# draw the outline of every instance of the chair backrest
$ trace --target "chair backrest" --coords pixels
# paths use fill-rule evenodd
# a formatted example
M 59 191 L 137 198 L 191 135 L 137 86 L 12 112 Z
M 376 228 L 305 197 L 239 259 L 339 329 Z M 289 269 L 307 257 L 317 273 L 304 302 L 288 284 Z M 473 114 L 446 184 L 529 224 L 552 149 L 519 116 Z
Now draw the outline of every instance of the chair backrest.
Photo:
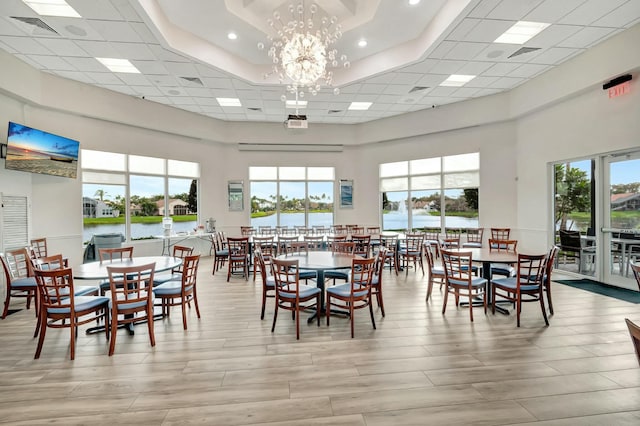
M 303 255 L 308 254 L 309 249 L 308 244 L 308 242 L 304 241 L 300 241 L 296 240 L 296 241 L 291 242 L 289 248 L 289 254 Z
M 121 247 L 117 248 L 99 248 L 99 258 L 101 262 L 106 261 L 129 259 L 133 258 L 133 247 Z
M 55 270 L 63 268 L 63 264 L 64 262 L 62 254 L 55 254 L 55 255 L 40 257 L 36 259 L 32 259 L 34 270 L 34 274 L 36 270 Z
M 538 286 L 542 287 L 545 270 L 546 262 L 548 254 L 533 255 L 523 254 L 518 254 L 518 259 L 516 275 L 516 281 L 519 286 Z
M 39 258 L 48 256 L 47 245 L 46 238 L 39 238 L 37 239 L 31 239 L 30 242 L 31 249 L 36 258 Z
M 227 244 L 229 251 L 230 256 L 239 257 L 244 255 L 244 256 L 248 255 L 249 251 L 249 237 L 239 237 L 241 238 L 227 237 Z
M 440 239 L 439 244 L 441 247 L 447 249 L 452 248 L 456 248 L 460 246 L 460 238 L 458 237 L 447 237 Z
M 259 247 L 261 250 L 261 254 L 270 258 L 277 254 L 277 246 L 274 242 L 274 235 L 264 236 L 259 237 L 255 236 L 253 238 L 254 250 Z
M 313 225 L 312 228 L 314 233 L 317 234 L 324 234 L 328 232 L 329 230 L 329 228 L 325 226 L 321 225 Z
M 182 286 L 184 293 L 189 292 L 196 287 L 198 266 L 199 266 L 200 254 L 196 255 L 189 255 L 184 257 L 182 267 Z
M 367 227 L 366 230 L 367 234 L 376 235 L 380 234 L 380 227 Z
M 504 240 L 508 240 L 510 237 L 510 228 L 491 228 L 491 238 L 493 239 Z
M 62 269 L 54 269 L 46 270 L 36 269 L 34 272 L 39 295 L 39 308 L 49 313 L 51 309 L 60 310 L 59 313 L 66 311 L 70 316 L 74 310 L 74 289 L 73 276 L 71 268 L 64 268 Z
M 292 243 L 298 241 L 300 237 L 293 235 L 287 235 L 279 234 L 278 239 L 279 253 L 285 254 L 292 251 L 291 247 Z
M 10 277 L 8 282 L 14 280 L 33 276 L 33 269 L 30 255 L 26 248 L 21 248 L 19 249 L 10 250 L 5 252 L 4 259 L 6 263 L 6 267 Z
M 380 240 L 380 242 L 381 246 L 385 247 L 388 251 L 395 252 L 397 247 L 398 240 L 398 236 L 396 235 L 381 235 Z
M 351 234 L 360 235 L 364 234 L 364 232 L 365 228 L 361 226 L 352 226 L 349 231 Z
M 355 244 L 354 253 L 365 257 L 369 256 L 371 235 L 352 235 L 352 240 Z
M 299 299 L 299 278 L 298 259 L 285 260 L 279 259 L 273 259 L 271 266 L 273 275 L 275 282 L 276 296 L 279 300 L 283 295 L 295 296 L 296 301 Z
M 375 257 L 374 276 L 372 279 L 372 285 L 377 286 L 379 291 L 382 284 L 382 278 L 386 260 L 388 249 L 381 245 Z
M 278 235 L 283 235 L 287 233 L 288 226 L 284 225 L 282 226 L 276 226 L 275 228 L 277 236 Z
M 629 264 L 632 270 L 632 272 L 635 278 L 638 285 L 639 291 L 640 289 L 640 264 L 632 263 L 634 262 L 628 261 L 630 262 Z
M 173 257 L 180 258 L 184 260 L 187 256 L 191 256 L 193 252 L 193 247 L 174 245 L 173 250 Z M 172 273 L 183 273 L 184 261 L 183 264 L 179 266 L 172 269 Z
M 450 285 L 466 285 L 471 286 L 472 276 L 472 251 L 451 251 L 443 248 L 440 252 L 445 273 L 445 278 L 449 286 Z
M 404 242 L 407 252 L 417 252 L 422 253 L 422 248 L 424 241 L 424 233 L 411 233 L 407 234 Z
M 266 263 L 263 255 L 261 247 L 257 246 L 259 247 L 254 247 L 254 260 L 257 264 L 260 272 L 264 288 L 267 284 L 267 276 L 268 272 L 266 267 Z
M 452 239 L 456 239 L 456 237 L 459 241 L 461 234 L 461 230 L 458 228 L 445 228 L 445 238 Z
M 559 230 L 560 248 L 564 250 L 575 251 L 580 251 L 582 244 L 581 239 L 579 231 L 571 230 Z
M 244 236 L 250 236 L 254 234 L 255 233 L 255 229 L 253 227 L 249 226 L 241 226 L 241 235 Z
M 466 231 L 467 242 L 474 243 L 482 243 L 483 239 L 483 228 L 468 228 Z
M 428 270 L 429 274 L 431 274 L 434 267 L 435 266 L 433 254 L 431 250 L 427 247 L 426 246 L 424 251 L 427 262 Z M 425 242 L 425 245 L 429 244 Z
M 112 302 L 112 306 L 116 307 L 118 306 L 129 307 L 134 306 L 139 307 L 142 311 L 146 304 L 148 307 L 152 305 L 152 286 L 155 269 L 155 262 L 149 264 L 137 266 L 121 267 L 107 266 Z
M 350 298 L 363 298 L 367 297 L 371 290 L 371 283 L 373 278 L 376 273 L 376 257 L 366 258 L 362 258 L 356 257 L 352 259 L 350 279 Z M 361 294 L 363 296 L 357 296 Z
M 440 240 L 440 236 L 441 230 L 438 228 L 424 228 L 423 233 L 425 236 L 425 240 L 436 243 Z
M 354 242 L 340 241 L 334 241 L 331 247 L 332 252 L 337 253 L 343 253 L 352 254 L 354 253 L 356 244 Z
M 329 250 L 333 251 L 333 248 L 336 243 L 341 242 L 346 242 L 347 235 L 333 235 L 331 236 L 327 236 L 327 245 Z
M 308 248 L 308 250 L 315 251 L 323 250 L 324 248 L 324 237 L 320 235 L 314 236 L 309 235 L 305 235 L 304 237 L 304 241 L 307 242 Z
M 638 362 L 640 365 L 640 328 L 634 323 L 628 319 L 625 319 L 630 335 L 635 351 Z
M 342 225 L 333 225 L 331 231 L 332 233 L 340 235 L 346 235 L 348 232 L 348 230 L 346 226 Z
M 550 285 L 551 281 L 551 277 L 556 256 L 559 251 L 559 247 L 553 245 L 550 250 L 545 261 L 544 282 L 545 285 Z
M 259 226 L 258 230 L 260 235 L 274 235 L 275 233 L 275 229 L 270 226 Z
M 517 252 L 517 240 L 508 240 L 492 239 L 488 240 L 490 251 L 509 252 Z

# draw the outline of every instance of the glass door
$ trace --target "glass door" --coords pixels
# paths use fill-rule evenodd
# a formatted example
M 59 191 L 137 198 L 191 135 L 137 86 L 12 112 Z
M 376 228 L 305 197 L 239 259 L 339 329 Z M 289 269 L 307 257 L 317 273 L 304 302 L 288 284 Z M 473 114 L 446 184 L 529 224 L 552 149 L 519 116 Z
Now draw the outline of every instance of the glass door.
M 640 263 L 640 152 L 613 155 L 605 158 L 604 188 L 605 210 L 602 231 L 604 271 L 604 282 L 630 289 L 638 290 L 638 285 L 635 280 L 629 266 L 631 262 Z

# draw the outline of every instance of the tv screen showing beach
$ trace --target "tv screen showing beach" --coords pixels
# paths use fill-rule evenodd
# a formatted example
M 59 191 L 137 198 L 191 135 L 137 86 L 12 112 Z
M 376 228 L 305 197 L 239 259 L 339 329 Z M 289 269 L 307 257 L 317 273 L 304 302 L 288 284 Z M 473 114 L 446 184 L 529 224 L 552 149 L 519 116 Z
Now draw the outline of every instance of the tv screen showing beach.
M 16 123 L 9 122 L 8 130 L 7 153 L 5 164 L 6 169 L 51 175 L 72 178 L 76 178 L 79 147 L 79 142 L 74 140 Z

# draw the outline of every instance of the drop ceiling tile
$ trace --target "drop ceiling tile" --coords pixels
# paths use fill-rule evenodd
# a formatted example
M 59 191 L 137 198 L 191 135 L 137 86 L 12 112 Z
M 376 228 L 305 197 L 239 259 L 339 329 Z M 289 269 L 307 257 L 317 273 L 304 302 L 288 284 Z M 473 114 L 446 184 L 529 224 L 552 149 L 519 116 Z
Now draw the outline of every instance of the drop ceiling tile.
M 217 89 L 234 89 L 234 85 L 229 78 L 201 78 L 206 87 Z M 177 73 L 180 75 L 190 75 L 188 74 L 183 74 Z
M 113 42 L 121 42 L 142 43 L 143 41 L 133 27 L 126 22 L 118 21 L 91 20 L 91 25 L 105 40 Z
M 129 24 L 133 29 L 136 33 L 141 41 L 150 44 L 155 44 L 155 45 L 159 44 L 158 40 L 144 23 L 140 22 L 130 22 Z
M 450 96 L 460 88 L 458 87 L 454 87 L 440 86 L 433 89 L 433 90 L 429 92 L 429 97 L 445 97 Z
M 465 87 L 469 87 L 482 88 L 488 87 L 496 81 L 497 81 L 499 77 L 480 76 L 473 79 L 465 85 Z
M 526 80 L 522 78 L 512 77 L 501 77 L 490 85 L 490 88 L 503 89 L 507 89 L 515 87 Z
M 525 44 L 528 47 L 536 47 L 545 48 L 552 47 L 580 31 L 584 27 L 580 26 L 566 25 L 552 25 L 548 27 Z
M 590 24 L 613 11 L 628 0 L 608 0 L 604 1 L 600 0 L 588 0 L 569 13 L 558 22 L 563 24 L 586 25 L 590 25 Z
M 565 40 L 558 44 L 558 47 L 585 48 L 603 39 L 615 31 L 615 28 L 593 27 L 589 27 L 581 30 Z
M 222 113 L 222 108 L 218 106 L 210 105 L 212 106 L 204 105 L 200 107 L 203 111 L 204 112 L 218 114 Z
M 53 53 L 58 56 L 69 56 L 86 57 L 89 55 L 75 43 L 69 40 L 62 39 L 48 38 L 38 38 L 38 42 L 46 48 Z
M 154 54 L 145 43 L 117 43 L 115 42 L 111 44 L 115 50 L 119 53 L 119 58 L 123 58 L 131 60 L 157 60 Z M 194 71 L 195 73 L 195 67 L 190 64 Z
M 465 65 L 464 61 L 445 60 L 441 60 L 432 68 L 431 73 L 436 74 L 441 74 L 448 75 L 457 73 L 457 71 Z
M 93 41 L 77 40 L 76 42 L 79 47 L 86 52 L 92 57 L 111 58 L 119 58 L 119 53 L 110 43 L 101 41 Z
M 362 84 L 361 89 L 359 93 L 366 94 L 382 94 L 386 87 L 386 85 L 382 84 L 374 84 L 364 83 L 366 84 Z
M 175 96 L 171 98 L 171 100 L 174 105 L 195 105 L 195 102 L 192 97 L 188 96 Z
M 579 49 L 565 48 L 552 48 L 546 50 L 532 58 L 529 62 L 530 63 L 544 64 L 551 65 L 557 64 L 568 58 L 570 56 L 580 51 Z
M 195 105 L 181 105 L 180 108 L 184 110 L 193 112 L 198 113 L 202 112 L 201 111 L 201 109 L 199 106 Z
M 483 1 L 477 2 L 477 6 L 469 13 L 469 17 L 484 18 L 502 1 L 500 0 L 487 0 Z
M 83 73 L 82 72 L 70 71 L 54 71 L 55 74 L 60 76 L 66 78 L 86 83 L 91 84 L 95 83 L 92 79 Z
M 532 78 L 533 77 L 551 68 L 551 67 L 547 65 L 535 64 L 523 64 L 507 75 L 511 77 Z
M 483 89 L 477 92 L 475 96 L 473 97 L 478 97 L 496 94 L 502 92 L 502 90 L 498 89 L 486 88 L 488 89 Z
M 496 63 L 488 69 L 482 74 L 485 76 L 505 76 L 509 74 L 522 65 L 519 63 Z
M 173 87 L 178 86 L 177 80 L 174 76 L 168 75 L 152 75 L 148 76 L 149 80 L 155 85 L 162 87 Z
M 165 61 L 164 64 L 168 71 L 172 74 L 178 76 L 194 76 L 198 75 L 196 67 L 192 63 L 174 62 Z
M 163 95 L 163 92 L 156 87 L 152 86 L 140 86 L 132 85 L 131 87 L 134 91 L 140 95 L 145 96 L 145 98 L 150 97 L 158 97 Z
M 159 60 L 167 61 L 172 62 L 181 62 L 188 63 L 190 62 L 188 58 L 184 56 L 166 49 L 159 45 L 148 45 L 149 49 L 154 53 L 155 57 Z
M 117 73 L 120 79 L 127 84 L 134 86 L 150 86 L 154 84 L 146 77 L 142 74 L 124 73 Z
M 53 36 L 49 31 L 43 30 L 31 25 L 15 19 L 13 19 L 9 16 L 19 16 L 17 15 L 8 15 L 4 16 L 0 16 L 0 20 L 5 21 L 11 25 L 6 25 L 3 21 L 3 25 L 0 26 L 0 35 L 13 36 L 39 35 L 46 36 L 49 34 L 49 36 Z
M 108 72 L 96 72 L 92 73 L 88 71 L 86 74 L 100 85 L 121 85 L 124 83 L 114 73 Z
M 416 84 L 417 86 L 432 87 L 437 86 L 447 78 L 450 74 L 427 74 L 419 80 Z
M 463 41 L 468 40 L 467 36 L 472 29 L 477 25 L 482 22 L 480 19 L 466 18 L 461 21 L 446 37 L 446 40 L 455 41 Z
M 461 87 L 451 95 L 457 98 L 467 98 L 471 97 L 481 90 L 481 89 L 477 88 L 467 87 Z
M 382 93 L 386 95 L 403 95 L 408 93 L 412 86 L 404 85 L 388 85 L 383 91 Z
M 216 89 L 212 89 L 212 92 L 214 97 L 227 98 L 233 98 L 237 97 L 236 92 L 232 90 Z
M 71 40 L 100 41 L 104 41 L 102 35 L 93 28 L 88 20 L 68 17 L 41 17 L 47 24 L 60 34 L 61 36 Z
M 117 86 L 108 86 L 107 88 L 110 90 L 129 95 L 137 96 L 137 94 L 133 89 L 128 86 L 119 86 L 115 85 Z
M 65 57 L 65 60 L 72 65 L 78 70 L 84 72 L 105 72 L 109 71 L 106 67 L 94 58 L 80 57 Z
M 392 82 L 393 78 L 393 73 L 386 73 L 384 74 L 383 74 L 368 78 L 364 80 L 365 85 L 366 84 L 388 84 Z
M 340 92 L 343 94 L 352 94 L 357 93 L 360 91 L 362 84 L 358 83 L 354 84 L 352 84 L 342 87 L 340 87 Z
M 130 21 L 143 22 L 139 15 L 135 10 L 136 9 L 132 6 L 132 2 L 124 0 L 111 0 L 112 4 L 118 11 L 124 20 Z
M 214 97 L 194 97 L 194 101 L 199 105 L 204 106 L 219 106 L 218 102 L 217 101 Z M 243 104 L 244 106 L 244 101 Z
M 66 0 L 83 18 L 90 19 L 122 20 L 122 16 L 114 6 L 111 1 L 96 1 L 88 2 L 80 0 Z
M 435 59 L 440 59 L 444 58 L 447 53 L 456 45 L 456 42 L 448 41 L 443 41 L 435 47 L 435 48 L 428 56 L 428 58 Z
M 37 15 L 34 11 L 21 1 L 19 0 L 5 0 L 0 2 L 0 14 L 2 15 L 27 16 L 32 17 Z
M 492 43 L 502 34 L 514 24 L 514 21 L 496 20 L 488 20 L 482 20 L 467 36 L 464 40 L 466 41 Z
M 391 82 L 393 84 L 406 84 L 413 85 L 421 78 L 423 74 L 419 73 L 396 72 L 392 74 L 393 78 Z
M 474 58 L 477 54 L 485 49 L 489 46 L 487 43 L 478 43 L 464 42 L 460 42 L 445 55 L 445 59 L 452 60 L 470 60 Z
M 401 69 L 402 72 L 419 73 L 424 74 L 430 72 L 433 66 L 438 63 L 438 59 L 427 59 L 408 66 Z
M 179 96 L 186 96 L 186 93 L 183 88 L 177 87 L 160 87 L 159 89 L 171 100 L 172 97 Z
M 527 21 L 551 23 L 555 23 L 568 14 L 587 1 L 588 0 L 564 0 L 560 1 L 554 0 L 546 0 L 537 6 L 525 16 L 523 20 Z
M 196 97 L 212 97 L 211 89 L 199 87 L 201 88 L 191 87 L 186 87 L 186 92 L 189 96 Z
M 518 45 L 506 44 L 490 44 L 473 59 L 477 61 L 483 61 L 498 62 L 510 60 L 507 57 L 522 47 L 523 46 Z
M 6 45 L 11 47 L 14 52 L 19 52 L 27 55 L 31 54 L 40 55 L 50 55 L 53 53 L 39 43 L 34 39 L 26 37 L 5 36 L 1 36 L 0 39 Z
M 528 14 L 532 10 L 543 2 L 543 0 L 503 0 L 493 9 L 491 11 L 486 17 L 492 19 L 498 19 L 518 21 Z
M 158 61 L 149 61 L 131 60 L 132 64 L 142 73 L 146 75 L 167 75 L 168 73 L 167 69 L 164 66 L 162 62 Z
M 393 104 L 398 102 L 401 98 L 401 96 L 396 95 L 392 95 L 382 94 L 375 100 L 375 104 Z M 347 106 L 350 105 L 350 101 L 345 103 Z
M 230 78 L 229 74 L 224 73 L 212 67 L 197 63 L 196 68 L 198 72 L 201 77 L 224 78 Z M 155 54 L 155 45 L 152 49 Z
M 36 69 L 41 69 L 41 65 L 37 62 L 33 60 L 30 56 L 20 54 L 16 52 L 13 52 L 7 48 L 0 43 L 0 47 L 1 47 L 5 50 L 10 53 L 14 53 L 16 57 L 25 63 Z M 55 71 L 51 73 L 55 74 Z
M 39 64 L 42 69 L 54 70 L 77 71 L 74 67 L 63 59 L 57 56 L 51 56 L 31 55 L 30 58 L 34 61 Z
M 467 62 L 464 66 L 457 71 L 457 73 L 465 75 L 479 75 L 481 74 L 492 66 L 492 63 L 488 62 Z
M 231 83 L 234 88 L 238 90 L 259 90 L 258 86 L 250 84 L 244 81 L 237 79 L 233 79 L 232 78 Z

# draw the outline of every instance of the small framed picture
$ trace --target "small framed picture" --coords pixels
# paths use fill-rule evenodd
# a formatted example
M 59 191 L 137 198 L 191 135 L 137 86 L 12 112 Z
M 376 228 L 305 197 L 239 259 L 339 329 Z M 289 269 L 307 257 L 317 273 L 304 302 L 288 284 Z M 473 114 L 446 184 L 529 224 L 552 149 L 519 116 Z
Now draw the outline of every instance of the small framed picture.
M 353 208 L 353 180 L 346 180 L 340 179 L 340 208 L 349 209 Z

